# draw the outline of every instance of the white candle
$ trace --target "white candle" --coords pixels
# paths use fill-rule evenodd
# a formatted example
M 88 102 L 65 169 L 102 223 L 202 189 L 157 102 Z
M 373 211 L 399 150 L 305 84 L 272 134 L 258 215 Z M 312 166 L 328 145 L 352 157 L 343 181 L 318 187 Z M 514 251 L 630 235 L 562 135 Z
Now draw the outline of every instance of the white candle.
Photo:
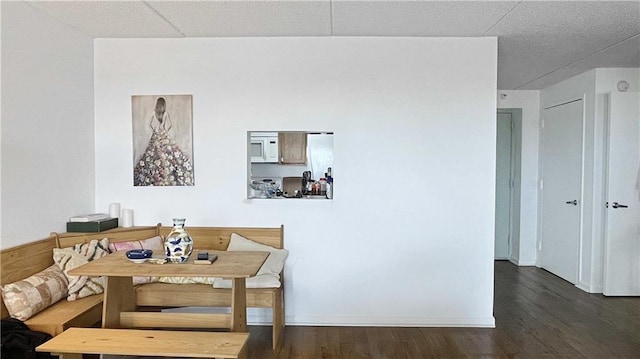
M 124 227 L 132 227 L 133 225 L 133 210 L 131 209 L 123 209 L 122 212 L 121 226 Z
M 111 203 L 109 206 L 109 216 L 112 218 L 119 218 L 120 216 L 120 203 Z

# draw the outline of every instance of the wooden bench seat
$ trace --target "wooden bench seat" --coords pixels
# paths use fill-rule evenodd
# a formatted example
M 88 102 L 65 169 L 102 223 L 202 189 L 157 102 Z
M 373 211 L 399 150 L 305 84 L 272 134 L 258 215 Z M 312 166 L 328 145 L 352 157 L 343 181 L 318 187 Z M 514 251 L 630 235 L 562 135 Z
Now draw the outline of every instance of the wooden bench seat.
M 172 284 L 155 282 L 136 286 L 136 304 L 139 310 L 156 310 L 160 308 L 199 306 L 208 307 L 229 307 L 231 302 L 231 289 L 215 288 L 208 284 Z M 284 226 L 266 228 L 254 227 L 186 227 L 187 230 L 194 240 L 194 249 L 226 250 L 229 244 L 231 234 L 236 233 L 253 241 L 276 248 L 284 248 Z M 281 335 L 285 325 L 284 273 L 280 273 L 281 286 L 277 288 L 247 288 L 247 307 L 271 309 L 273 319 L 272 326 L 272 348 L 276 349 L 280 341 Z M 93 239 L 100 239 L 106 237 L 115 242 L 133 239 L 144 239 L 159 235 L 166 236 L 173 228 L 159 225 L 155 227 L 142 227 L 120 228 L 99 233 L 66 233 L 56 234 L 60 247 L 67 247 L 76 243 L 86 243 Z
M 71 328 L 47 342 L 37 347 L 35 351 L 60 354 L 61 359 L 81 359 L 83 354 L 99 354 L 122 355 L 172 357 L 210 358 L 238 358 L 245 354 L 249 333 L 177 331 L 125 329 L 77 328 Z
M 0 284 L 5 285 L 28 277 L 53 265 L 53 248 L 64 248 L 80 243 L 87 243 L 93 239 L 109 238 L 113 242 L 147 239 L 155 236 L 169 234 L 171 227 L 158 226 L 118 228 L 98 233 L 53 233 L 47 238 L 0 251 L 0 262 L 2 266 Z M 174 307 L 195 306 L 228 307 L 231 302 L 231 290 L 216 288 L 203 284 L 181 284 L 149 283 L 136 287 L 136 303 L 140 310 Z M 100 323 L 102 318 L 102 295 L 96 295 L 67 303 L 64 299 L 27 320 L 26 323 L 31 329 L 46 332 L 54 336 L 71 327 L 81 327 L 94 326 Z M 237 233 L 254 241 L 277 248 L 284 248 L 284 227 L 271 228 L 223 227 L 191 227 L 187 228 L 194 239 L 195 249 L 227 250 L 231 233 Z M 281 287 L 260 289 L 254 288 L 247 288 L 247 306 L 255 308 L 271 308 L 273 316 L 272 346 L 276 350 L 285 324 L 284 295 L 284 275 L 280 274 Z M 3 302 L 1 308 L 1 317 L 5 318 L 10 316 Z
M 210 285 L 196 284 L 185 284 L 149 283 L 136 287 L 136 305 L 140 307 L 154 308 L 179 307 L 223 307 L 228 306 L 231 300 L 231 289 L 214 288 Z M 272 346 L 275 350 L 279 343 L 281 335 L 285 325 L 284 302 L 284 293 L 283 288 L 248 288 L 246 293 L 247 307 L 256 308 L 270 308 L 272 312 Z
M 100 239 L 107 237 L 117 240 L 127 240 L 150 237 L 157 234 L 159 226 L 151 226 L 147 227 L 125 228 L 115 229 L 107 232 L 87 234 L 79 233 L 66 233 L 63 240 L 57 233 L 52 233 L 46 238 L 27 243 L 17 246 L 0 250 L 0 284 L 4 285 L 24 279 L 45 269 L 54 264 L 53 257 L 53 249 L 72 246 L 77 243 L 86 243 L 91 239 Z M 54 337 L 69 328 L 79 326 L 83 327 L 99 325 L 102 318 L 102 295 L 94 295 L 74 301 L 61 300 L 26 320 L 25 323 L 30 329 L 47 333 Z M 0 318 L 6 318 L 10 315 L 3 300 L 0 306 Z
M 53 336 L 60 334 L 65 330 L 72 327 L 90 327 L 100 323 L 102 315 L 102 307 L 103 295 L 94 295 L 74 301 L 62 300 L 25 321 L 25 324 L 32 330 L 48 333 Z

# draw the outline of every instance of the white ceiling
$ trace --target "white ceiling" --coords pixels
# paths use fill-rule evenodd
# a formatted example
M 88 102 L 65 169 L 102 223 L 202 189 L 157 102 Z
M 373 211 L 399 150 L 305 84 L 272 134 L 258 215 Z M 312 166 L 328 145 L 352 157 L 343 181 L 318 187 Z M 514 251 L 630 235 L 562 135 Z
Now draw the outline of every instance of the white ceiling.
M 362 1 L 323 0 L 267 1 L 27 1 L 27 3 L 93 38 L 166 38 L 199 37 L 288 36 L 349 36 L 498 37 L 498 89 L 541 90 L 547 86 L 596 67 L 640 67 L 640 1 Z

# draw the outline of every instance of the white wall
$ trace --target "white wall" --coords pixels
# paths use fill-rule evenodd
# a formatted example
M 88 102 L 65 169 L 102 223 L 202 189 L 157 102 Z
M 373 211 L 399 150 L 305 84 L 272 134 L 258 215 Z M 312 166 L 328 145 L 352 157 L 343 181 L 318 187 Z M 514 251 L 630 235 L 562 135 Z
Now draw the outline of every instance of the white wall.
M 619 80 L 627 80 L 630 85 L 629 91 L 637 91 L 640 87 L 640 69 L 626 68 L 615 68 L 609 69 L 601 68 L 591 70 L 551 86 L 541 91 L 541 113 L 547 107 L 578 99 L 584 99 L 584 135 L 583 176 L 582 223 L 580 244 L 581 248 L 581 255 L 579 259 L 579 273 L 577 286 L 587 292 L 596 293 L 602 292 L 603 269 L 603 228 L 604 204 L 604 147 L 605 123 L 607 115 L 606 98 L 607 93 L 617 91 L 616 85 Z
M 1 227 L 1 242 L 3 249 L 45 237 L 52 231 L 64 232 L 68 216 L 94 210 L 93 75 L 93 44 L 92 40 L 42 14 L 25 3 L 2 1 L 2 124 L 1 144 L 2 148 Z
M 498 109 L 504 109 L 517 108 L 522 109 L 521 158 L 520 211 L 520 226 L 519 241 L 517 248 L 515 262 L 521 266 L 530 266 L 535 265 L 536 261 L 538 194 L 538 158 L 539 140 L 540 96 L 539 91 L 502 90 L 498 92 Z
M 169 224 L 173 216 L 186 216 L 188 225 L 285 226 L 285 246 L 291 251 L 286 266 L 287 323 L 292 324 L 493 326 L 493 235 L 494 229 L 496 73 L 497 47 L 495 38 L 225 38 L 215 39 L 95 40 L 96 209 L 106 208 L 113 201 L 134 209 L 136 225 Z M 335 199 L 331 201 L 275 200 L 246 200 L 247 156 L 246 133 L 250 130 L 326 130 L 335 132 Z M 135 94 L 193 94 L 195 187 L 142 188 L 132 186 L 131 96 Z

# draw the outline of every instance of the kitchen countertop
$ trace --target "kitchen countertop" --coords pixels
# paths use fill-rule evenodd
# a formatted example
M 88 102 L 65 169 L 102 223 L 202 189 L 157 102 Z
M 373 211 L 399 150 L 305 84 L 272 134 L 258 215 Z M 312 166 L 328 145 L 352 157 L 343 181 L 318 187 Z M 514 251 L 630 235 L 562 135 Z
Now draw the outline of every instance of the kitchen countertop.
M 271 198 L 251 197 L 248 199 L 263 199 L 267 200 L 288 199 L 296 199 L 296 200 L 300 199 L 304 200 L 305 199 L 310 199 L 314 200 L 319 199 L 330 200 L 323 195 L 304 195 L 306 196 L 298 197 L 293 197 L 275 196 Z

